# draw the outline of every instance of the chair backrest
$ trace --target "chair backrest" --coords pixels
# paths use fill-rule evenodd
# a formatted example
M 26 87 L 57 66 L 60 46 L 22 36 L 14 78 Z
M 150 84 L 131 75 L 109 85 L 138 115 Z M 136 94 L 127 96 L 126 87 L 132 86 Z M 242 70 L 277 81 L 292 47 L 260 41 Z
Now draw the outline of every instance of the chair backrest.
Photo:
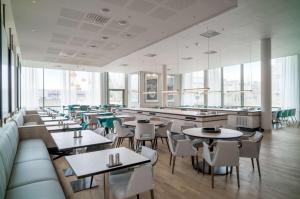
M 159 156 L 157 151 L 145 146 L 142 146 L 141 151 L 141 155 L 142 155 L 147 158 L 150 159 L 151 162 L 149 163 L 153 166 L 155 166 L 155 164 L 156 164 L 158 160 L 158 156 Z
M 173 121 L 171 120 L 167 122 L 166 125 L 162 126 L 159 126 L 156 130 L 156 134 L 162 137 L 167 137 L 167 131 L 171 131 L 173 123 Z
M 105 130 L 106 129 L 102 127 L 99 127 L 93 131 L 100 135 L 104 136 L 106 132 Z
M 238 141 L 218 141 L 216 145 L 216 150 L 214 158 L 212 161 L 214 166 L 238 166 L 239 164 L 239 146 Z
M 24 124 L 24 120 L 23 113 L 21 112 L 19 112 L 13 116 L 12 119 L 16 122 L 18 127 L 25 125 Z
M 171 153 L 175 153 L 175 148 L 174 141 L 172 137 L 171 133 L 168 129 L 167 133 L 168 141 Z
M 152 172 L 152 166 L 150 165 L 145 165 L 143 166 L 134 168 L 134 170 L 131 175 L 128 183 L 127 186 L 125 197 L 127 198 L 128 197 L 134 196 L 138 194 L 143 192 L 148 191 L 154 188 L 154 182 Z
M 247 140 L 242 140 L 241 144 L 240 153 L 240 157 L 257 158 L 259 157 L 260 150 L 261 146 L 261 142 L 263 138 L 263 134 L 259 132 L 256 132 L 254 135 Z
M 113 133 L 110 133 L 105 136 L 105 137 L 110 140 L 112 141 L 111 146 L 111 148 L 115 148 L 116 147 L 117 135 Z
M 126 137 L 129 133 L 130 130 L 126 128 L 121 126 L 121 124 L 119 120 L 114 120 L 113 123 L 114 127 L 114 131 L 117 135 L 119 137 Z
M 137 123 L 135 133 L 135 138 L 138 139 L 154 139 L 155 137 L 155 128 L 154 124 L 148 123 Z

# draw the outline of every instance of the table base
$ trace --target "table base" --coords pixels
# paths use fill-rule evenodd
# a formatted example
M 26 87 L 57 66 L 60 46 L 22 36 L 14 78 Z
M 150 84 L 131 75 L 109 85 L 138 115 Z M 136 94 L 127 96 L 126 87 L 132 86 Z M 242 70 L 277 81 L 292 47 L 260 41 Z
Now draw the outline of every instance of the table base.
M 94 178 L 92 177 L 88 177 L 86 178 L 80 179 L 73 181 L 70 182 L 72 189 L 74 193 L 77 192 L 84 190 L 93 188 L 98 186 L 98 185 L 95 180 L 92 179 Z M 92 183 L 91 185 L 91 180 L 94 180 L 92 182 Z
M 214 170 L 214 174 L 217 175 L 225 175 L 229 174 L 230 167 L 229 169 L 228 167 L 228 173 L 226 173 L 226 167 L 215 167 Z M 193 168 L 197 170 L 198 168 L 200 173 L 203 172 L 203 162 L 200 162 L 198 165 L 198 167 Z M 204 173 L 207 174 L 211 174 L 210 168 L 211 169 L 208 164 L 205 165 L 205 169 Z
M 65 178 L 66 177 L 67 177 L 75 175 L 75 174 L 72 168 L 69 167 L 63 170 Z

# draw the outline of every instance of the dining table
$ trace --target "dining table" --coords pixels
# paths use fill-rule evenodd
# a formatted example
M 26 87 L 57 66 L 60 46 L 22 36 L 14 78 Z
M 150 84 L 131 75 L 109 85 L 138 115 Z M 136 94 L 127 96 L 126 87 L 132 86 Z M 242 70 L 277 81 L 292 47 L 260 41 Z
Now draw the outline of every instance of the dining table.
M 123 122 L 123 125 L 126 126 L 132 127 L 136 127 L 139 122 L 137 121 L 139 120 L 135 120 L 133 121 L 129 121 Z M 149 120 L 149 122 L 144 123 L 147 124 L 153 124 L 155 126 L 160 126 L 165 124 L 164 122 L 155 120 Z M 143 124 L 142 122 L 141 124 Z
M 191 138 L 198 138 L 206 140 L 208 140 L 208 144 L 211 145 L 214 141 L 219 140 L 236 140 L 242 136 L 243 136 L 243 133 L 237 130 L 224 128 L 221 128 L 216 131 L 207 131 L 203 128 L 191 128 L 183 130 L 183 134 Z M 218 175 L 222 175 L 226 174 L 226 167 L 215 167 L 215 174 Z M 202 172 L 202 163 L 199 163 L 197 169 L 201 170 Z M 205 173 L 210 173 L 210 168 L 207 170 L 205 170 Z M 211 148 L 211 151 L 213 151 L 213 148 Z

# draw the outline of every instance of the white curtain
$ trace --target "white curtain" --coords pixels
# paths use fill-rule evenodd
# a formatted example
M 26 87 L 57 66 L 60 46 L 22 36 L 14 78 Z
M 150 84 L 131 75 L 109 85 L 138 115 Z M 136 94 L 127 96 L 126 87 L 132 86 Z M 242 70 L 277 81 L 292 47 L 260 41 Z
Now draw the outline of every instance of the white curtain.
M 297 112 L 297 117 L 299 120 L 300 102 L 300 78 L 299 59 L 298 55 L 293 55 L 295 56 L 290 56 L 276 59 L 272 60 L 272 106 L 284 108 L 296 108 Z
M 38 68 L 32 68 L 22 67 L 21 76 L 22 74 L 21 81 L 21 103 L 22 107 L 26 107 L 27 109 L 31 109 L 36 108 L 43 105 L 42 103 L 43 89 L 42 91 L 43 86 L 43 82 L 42 77 L 43 79 L 43 73 L 42 69 Z

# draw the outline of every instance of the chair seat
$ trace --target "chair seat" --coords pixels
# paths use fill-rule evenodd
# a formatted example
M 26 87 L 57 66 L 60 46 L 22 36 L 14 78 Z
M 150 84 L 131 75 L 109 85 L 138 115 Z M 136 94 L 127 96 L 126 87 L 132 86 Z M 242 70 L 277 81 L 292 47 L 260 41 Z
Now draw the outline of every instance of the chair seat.
M 10 189 L 13 188 L 27 184 L 41 181 L 52 180 L 57 180 L 57 176 L 51 161 L 47 160 L 33 160 L 35 161 L 31 161 L 14 164 L 11 174 L 8 188 Z
M 15 159 L 15 163 L 19 163 L 28 161 L 37 160 L 50 160 L 50 158 L 47 149 L 44 144 L 42 140 L 41 140 L 35 139 L 37 140 L 25 140 L 20 142 L 18 148 L 17 153 Z
M 38 125 L 38 123 L 36 122 L 27 122 L 23 124 L 25 125 L 23 126 L 29 126 Z
M 56 180 L 47 180 L 49 181 L 45 181 L 27 184 L 23 186 L 18 187 L 8 190 L 6 194 L 6 199 L 21 199 L 19 198 L 26 199 L 38 198 L 43 199 L 63 199 L 65 198 L 64 193 L 58 181 Z

